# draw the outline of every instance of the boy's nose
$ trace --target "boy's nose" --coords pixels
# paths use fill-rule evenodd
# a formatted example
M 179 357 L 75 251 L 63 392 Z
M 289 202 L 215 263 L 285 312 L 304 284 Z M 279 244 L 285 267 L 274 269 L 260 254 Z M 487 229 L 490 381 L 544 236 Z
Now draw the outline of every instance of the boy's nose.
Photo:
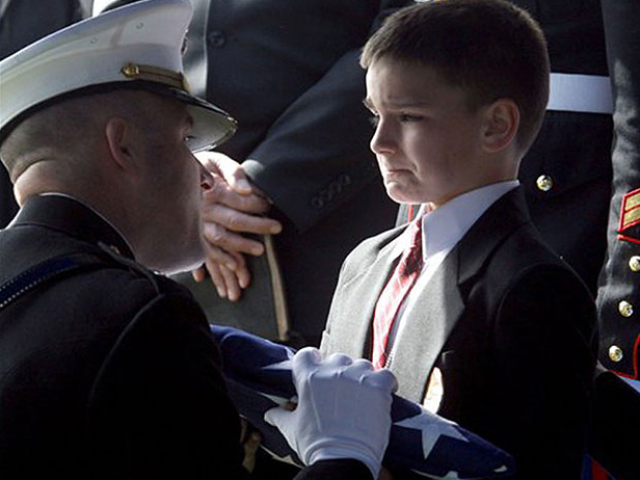
M 380 120 L 377 126 L 373 136 L 370 142 L 370 148 L 374 153 L 387 155 L 395 152 L 396 146 L 392 130 L 387 123 Z

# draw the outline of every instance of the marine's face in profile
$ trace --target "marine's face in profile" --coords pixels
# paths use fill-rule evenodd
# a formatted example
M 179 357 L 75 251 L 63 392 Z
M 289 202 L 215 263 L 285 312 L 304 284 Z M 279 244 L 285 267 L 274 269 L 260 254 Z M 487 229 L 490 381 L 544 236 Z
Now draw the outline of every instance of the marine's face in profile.
M 148 219 L 157 235 L 157 253 L 154 267 L 167 273 L 187 270 L 198 266 L 203 262 L 202 225 L 201 215 L 202 201 L 202 184 L 209 181 L 203 168 L 192 153 L 188 145 L 193 121 L 185 105 L 175 100 L 157 97 L 158 108 L 153 111 L 158 120 L 154 122 L 155 131 L 146 132 L 144 150 L 145 154 L 144 189 L 151 206 L 148 213 Z
M 401 203 L 432 203 L 437 206 L 464 192 L 475 188 L 477 174 L 482 168 L 481 162 L 476 161 L 482 133 L 482 109 L 472 111 L 468 108 L 463 90 L 445 83 L 434 69 L 422 65 L 406 63 L 383 57 L 373 62 L 366 75 L 367 95 L 365 104 L 373 113 L 376 127 L 370 146 L 376 156 L 388 195 L 395 201 Z

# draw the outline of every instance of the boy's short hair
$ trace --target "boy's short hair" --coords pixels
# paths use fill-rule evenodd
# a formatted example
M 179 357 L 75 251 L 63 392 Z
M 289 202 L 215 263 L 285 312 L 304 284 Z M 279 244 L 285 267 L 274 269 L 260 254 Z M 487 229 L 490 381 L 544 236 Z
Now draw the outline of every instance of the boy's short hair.
M 362 68 L 369 68 L 372 63 L 384 57 L 404 62 L 422 64 L 434 69 L 445 81 L 468 92 L 469 108 L 475 109 L 501 98 L 508 98 L 516 102 L 520 112 L 520 125 L 516 140 L 521 153 L 527 152 L 541 125 L 548 99 L 549 85 L 549 61 L 545 38 L 540 28 L 527 12 L 504 0 L 442 0 L 418 4 L 402 9 L 387 19 L 383 25 L 366 43 L 361 59 Z

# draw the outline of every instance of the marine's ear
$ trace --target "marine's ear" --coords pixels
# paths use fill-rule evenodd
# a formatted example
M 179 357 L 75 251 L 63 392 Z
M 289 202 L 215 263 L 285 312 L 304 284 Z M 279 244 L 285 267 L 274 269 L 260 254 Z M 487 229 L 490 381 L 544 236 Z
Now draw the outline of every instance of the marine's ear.
M 137 145 L 136 147 L 137 136 L 133 125 L 122 118 L 118 117 L 113 117 L 108 119 L 105 125 L 104 130 L 108 150 L 113 161 L 120 169 L 129 170 L 134 166 L 136 157 Z
M 488 106 L 485 110 L 483 117 L 482 146 L 485 151 L 489 153 L 495 153 L 502 150 L 515 143 L 516 137 L 520 123 L 520 115 L 519 108 L 513 100 L 509 99 L 498 99 Z

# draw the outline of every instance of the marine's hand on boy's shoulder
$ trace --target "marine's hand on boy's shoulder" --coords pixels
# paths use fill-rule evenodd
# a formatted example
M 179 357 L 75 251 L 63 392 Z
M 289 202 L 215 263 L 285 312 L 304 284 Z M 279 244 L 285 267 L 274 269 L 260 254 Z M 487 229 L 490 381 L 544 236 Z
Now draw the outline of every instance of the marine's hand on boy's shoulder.
M 264 254 L 264 247 L 259 241 L 246 237 L 244 233 L 257 234 L 277 234 L 283 229 L 279 221 L 264 216 L 272 206 L 269 200 L 257 187 L 252 185 L 238 162 L 223 154 L 216 152 L 203 152 L 196 155 L 200 162 L 213 178 L 213 186 L 203 191 L 203 233 L 206 246 L 206 261 L 203 267 L 193 272 L 193 276 L 196 281 L 203 281 L 208 272 L 219 296 L 234 301 L 240 297 L 242 289 L 249 285 L 251 277 L 244 258 L 245 253 L 256 256 Z

